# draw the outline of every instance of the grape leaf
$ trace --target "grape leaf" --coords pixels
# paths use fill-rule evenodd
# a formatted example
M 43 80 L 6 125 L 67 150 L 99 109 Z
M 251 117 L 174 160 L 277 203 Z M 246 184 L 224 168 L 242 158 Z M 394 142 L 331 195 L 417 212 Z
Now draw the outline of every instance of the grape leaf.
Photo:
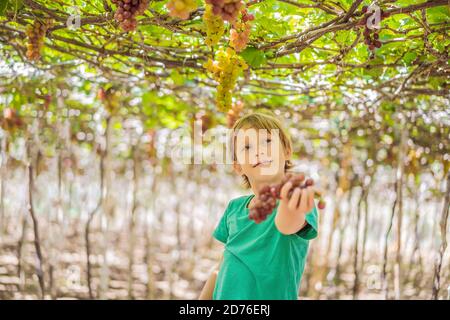
M 0 16 L 3 16 L 8 5 L 8 0 L 0 0 Z
M 266 57 L 263 51 L 261 51 L 253 47 L 248 47 L 240 54 L 244 59 L 250 66 L 255 68 L 260 66 L 266 63 Z

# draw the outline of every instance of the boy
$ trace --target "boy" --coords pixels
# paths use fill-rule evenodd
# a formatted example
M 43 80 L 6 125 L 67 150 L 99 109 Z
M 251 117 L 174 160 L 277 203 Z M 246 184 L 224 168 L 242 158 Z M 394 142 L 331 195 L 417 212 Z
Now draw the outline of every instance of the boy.
M 252 113 L 238 120 L 232 128 L 231 143 L 234 171 L 243 177 L 245 186 L 251 188 L 254 194 L 239 197 L 231 200 L 213 234 L 216 239 L 225 244 L 225 248 L 220 264 L 206 282 L 199 299 L 230 300 L 240 299 L 244 300 L 253 299 L 297 300 L 299 286 L 305 263 L 310 239 L 317 237 L 317 212 L 313 199 L 314 193 L 313 186 L 303 189 L 295 188 L 290 199 L 288 193 L 292 187 L 291 183 L 286 183 L 281 190 L 281 200 L 277 200 L 276 207 L 267 219 L 258 224 L 248 218 L 249 206 L 254 203 L 262 186 L 281 182 L 287 171 L 291 168 L 292 144 L 290 139 L 280 122 L 273 116 L 261 113 Z

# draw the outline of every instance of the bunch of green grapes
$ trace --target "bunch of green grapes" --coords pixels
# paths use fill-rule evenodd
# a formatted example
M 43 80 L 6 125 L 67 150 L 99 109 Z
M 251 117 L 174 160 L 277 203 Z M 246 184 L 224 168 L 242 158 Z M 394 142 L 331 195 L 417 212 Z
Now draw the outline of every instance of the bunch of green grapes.
M 132 31 L 136 29 L 137 23 L 136 16 L 143 14 L 147 8 L 150 0 L 111 0 L 111 2 L 117 6 L 117 9 L 114 16 L 119 23 L 121 27 L 124 31 Z
M 205 63 L 204 67 L 211 72 L 215 80 L 219 83 L 217 87 L 216 100 L 217 107 L 219 111 L 226 112 L 230 109 L 232 102 L 232 93 L 240 73 L 248 67 L 243 58 L 236 54 L 236 52 L 231 48 L 229 47 L 225 50 L 222 48 L 217 51 L 215 62 L 210 59 Z
M 169 1 L 166 5 L 169 10 L 169 12 L 170 16 L 179 18 L 184 20 L 189 18 L 191 12 L 195 10 L 197 7 L 195 0 L 169 0 Z
M 44 40 L 46 32 L 50 28 L 52 24 L 51 20 L 48 19 L 44 21 L 35 20 L 33 25 L 28 25 L 26 29 L 26 34 L 28 38 L 28 42 L 27 46 L 26 57 L 30 60 L 38 60 L 41 55 L 41 50 L 44 44 Z
M 224 33 L 225 28 L 224 27 L 224 21 L 219 15 L 215 15 L 212 10 L 212 6 L 207 4 L 206 4 L 204 13 L 203 18 L 204 24 L 205 22 L 207 37 L 206 35 L 205 43 L 210 47 L 211 47 L 217 44 Z
M 242 15 L 240 21 L 234 23 L 233 27 L 230 31 L 230 45 L 238 52 L 239 52 L 246 48 L 248 43 L 251 29 L 251 21 L 254 20 L 254 16 L 246 11 L 245 7 L 242 11 Z

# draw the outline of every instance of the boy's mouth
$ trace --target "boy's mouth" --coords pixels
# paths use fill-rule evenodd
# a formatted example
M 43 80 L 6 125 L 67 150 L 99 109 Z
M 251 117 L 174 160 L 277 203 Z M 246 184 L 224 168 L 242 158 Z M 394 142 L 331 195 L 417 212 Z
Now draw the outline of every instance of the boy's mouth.
M 254 165 L 253 164 L 253 168 L 254 168 L 260 165 L 269 164 L 273 161 L 271 160 L 267 160 L 258 162 Z

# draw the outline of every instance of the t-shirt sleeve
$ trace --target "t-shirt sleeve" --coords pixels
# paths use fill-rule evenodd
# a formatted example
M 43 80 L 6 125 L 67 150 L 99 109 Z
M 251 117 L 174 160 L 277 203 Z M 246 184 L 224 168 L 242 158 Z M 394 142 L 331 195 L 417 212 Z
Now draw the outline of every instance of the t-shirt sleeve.
M 307 213 L 305 218 L 307 223 L 303 228 L 296 233 L 296 235 L 304 239 L 309 240 L 316 238 L 318 233 L 318 213 L 316 207 L 314 206 L 313 210 L 308 213 Z
M 226 244 L 228 238 L 229 232 L 228 233 L 227 218 L 228 214 L 231 208 L 231 201 L 230 201 L 222 216 L 213 233 L 213 237 L 219 241 L 225 244 Z

